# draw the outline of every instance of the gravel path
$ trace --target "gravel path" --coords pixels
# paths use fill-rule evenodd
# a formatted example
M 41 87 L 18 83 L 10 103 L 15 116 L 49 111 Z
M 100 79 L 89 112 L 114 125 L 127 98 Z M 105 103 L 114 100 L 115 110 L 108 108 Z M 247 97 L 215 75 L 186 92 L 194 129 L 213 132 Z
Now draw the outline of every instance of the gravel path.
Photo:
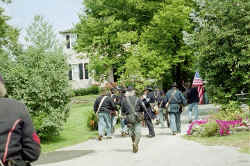
M 174 136 L 170 135 L 169 129 L 165 128 L 156 128 L 156 138 L 148 138 L 145 136 L 148 132 L 146 128 L 142 129 L 143 136 L 139 146 L 139 152 L 136 154 L 132 153 L 131 141 L 129 137 L 120 137 L 118 132 L 114 135 L 113 139 L 105 139 L 100 142 L 94 139 L 88 141 L 71 147 L 64 148 L 54 152 L 42 155 L 39 161 L 34 165 L 51 166 L 127 166 L 155 166 L 153 165 L 162 166 L 250 166 L 250 155 L 246 154 L 240 153 L 234 148 L 222 146 L 206 146 L 190 141 L 182 139 L 180 135 Z M 216 108 L 212 105 L 208 105 L 199 107 L 204 112 Z M 187 125 L 183 124 L 183 134 L 187 129 Z M 186 111 L 183 114 L 183 120 L 186 121 Z

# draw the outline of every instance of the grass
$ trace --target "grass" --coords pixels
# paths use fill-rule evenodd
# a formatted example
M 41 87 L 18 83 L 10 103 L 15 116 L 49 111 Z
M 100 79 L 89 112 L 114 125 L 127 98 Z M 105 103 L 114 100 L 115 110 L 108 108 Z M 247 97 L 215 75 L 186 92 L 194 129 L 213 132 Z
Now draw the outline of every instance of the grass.
M 204 137 L 186 136 L 184 136 L 185 139 L 194 141 L 207 145 L 223 145 L 230 146 L 234 147 L 239 148 L 239 151 L 242 152 L 250 154 L 250 132 L 248 131 L 249 132 L 245 131 L 247 132 L 241 132 L 235 133 L 231 135 L 225 136 Z
M 97 96 L 95 95 L 87 95 L 89 96 L 74 97 L 77 99 L 86 100 L 89 102 L 82 104 L 73 104 L 71 109 L 70 111 L 70 115 L 65 124 L 64 129 L 61 133 L 61 135 L 48 142 L 42 142 L 42 152 L 48 152 L 53 151 L 57 149 L 76 144 L 80 143 L 89 139 L 97 136 L 97 131 L 90 131 L 87 127 L 87 120 L 88 114 L 90 110 L 93 110 L 93 103 Z

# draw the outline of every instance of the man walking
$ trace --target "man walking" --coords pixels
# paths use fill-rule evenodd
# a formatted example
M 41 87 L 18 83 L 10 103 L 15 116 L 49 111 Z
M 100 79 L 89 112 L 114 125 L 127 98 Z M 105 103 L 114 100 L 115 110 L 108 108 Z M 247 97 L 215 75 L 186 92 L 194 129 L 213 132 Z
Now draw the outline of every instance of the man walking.
M 140 141 L 141 135 L 141 121 L 143 120 L 143 116 L 144 108 L 142 104 L 142 102 L 139 98 L 135 96 L 135 92 L 133 88 L 131 87 L 130 86 L 127 90 L 125 97 L 121 102 L 121 110 L 124 115 L 126 115 L 126 122 L 129 130 L 129 134 L 132 140 L 133 150 L 134 154 L 138 152 L 138 146 Z
M 191 87 L 191 83 L 187 84 L 189 85 L 189 88 L 187 92 L 187 97 L 188 107 L 189 119 L 189 123 L 193 122 L 192 121 L 192 110 L 194 110 L 194 115 L 195 115 L 194 119 L 197 120 L 198 120 L 198 108 L 199 96 L 198 92 L 197 87 Z
M 128 128 L 126 124 L 125 123 L 126 116 L 121 110 L 121 103 L 124 98 L 125 98 L 125 94 L 126 92 L 125 88 L 121 87 L 119 87 L 117 88 L 120 94 L 119 93 L 118 100 L 118 104 L 120 108 L 120 112 L 119 114 L 120 120 L 121 132 L 121 136 L 126 136 L 128 133 Z
M 182 93 L 177 89 L 177 85 L 175 82 L 172 84 L 172 88 L 167 92 L 164 104 L 167 108 L 167 110 L 169 106 L 170 125 L 170 128 L 172 132 L 172 135 L 176 135 L 176 133 L 181 133 L 181 121 L 180 117 L 181 113 L 180 108 L 181 108 L 181 104 L 186 105 L 186 100 Z
M 143 104 L 145 105 L 146 109 L 144 111 L 144 119 L 149 131 L 149 133 L 148 137 L 155 137 L 155 133 L 154 128 L 152 121 L 155 117 L 155 115 L 153 111 L 152 110 L 150 103 L 153 103 L 154 101 L 151 97 L 150 99 L 149 92 L 153 89 L 149 88 L 146 88 L 144 91 L 144 93 L 142 97 Z
M 117 122 L 118 116 L 118 108 L 116 113 L 116 110 L 113 110 L 111 113 L 111 128 L 112 128 L 111 130 L 113 134 L 115 131 L 115 126 Z M 117 94 L 116 96 L 116 89 L 114 88 L 112 88 L 110 92 L 110 96 L 112 100 L 116 106 L 116 107 L 119 106 L 119 99 Z
M 98 131 L 99 137 L 97 138 L 101 141 L 106 131 L 107 134 L 107 138 L 112 138 L 111 134 L 112 132 L 111 118 L 111 114 L 112 112 L 117 110 L 117 109 L 113 101 L 109 95 L 105 94 L 105 91 L 102 95 L 97 98 L 94 104 L 94 111 L 96 114 L 98 118 Z
M 0 75 L 0 120 L 1 124 L 0 129 L 0 166 L 28 166 L 30 162 L 37 160 L 40 154 L 40 140 L 36 133 L 32 123 L 32 121 L 25 105 L 22 103 L 12 99 L 4 98 L 6 94 L 6 89 L 4 85 L 4 81 Z

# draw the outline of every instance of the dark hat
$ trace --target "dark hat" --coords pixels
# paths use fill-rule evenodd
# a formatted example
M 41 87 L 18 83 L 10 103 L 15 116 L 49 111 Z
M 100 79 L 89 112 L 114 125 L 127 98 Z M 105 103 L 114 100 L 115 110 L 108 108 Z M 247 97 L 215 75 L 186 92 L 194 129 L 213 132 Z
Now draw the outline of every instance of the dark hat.
M 146 90 L 153 91 L 153 88 L 149 87 L 147 87 Z
M 117 90 L 115 88 L 111 88 L 111 92 L 113 93 Z
M 0 73 L 0 82 L 4 83 L 4 81 Z
M 133 91 L 135 89 L 131 86 L 127 86 L 129 87 L 125 90 L 129 91 Z
M 116 89 L 121 93 L 125 93 L 126 91 L 126 89 L 125 88 L 121 86 L 117 86 Z
M 174 87 L 178 87 L 177 86 L 176 82 L 172 82 L 174 83 L 170 86 Z

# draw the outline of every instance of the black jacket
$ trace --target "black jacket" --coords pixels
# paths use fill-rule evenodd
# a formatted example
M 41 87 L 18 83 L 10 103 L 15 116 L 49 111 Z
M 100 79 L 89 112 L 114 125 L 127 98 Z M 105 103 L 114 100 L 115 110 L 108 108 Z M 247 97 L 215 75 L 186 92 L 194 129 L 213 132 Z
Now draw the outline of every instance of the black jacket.
M 188 104 L 199 102 L 199 96 L 198 91 L 196 87 L 192 87 L 194 88 L 189 88 L 187 92 L 187 98 Z
M 143 102 L 147 109 L 147 110 L 144 111 L 144 116 L 145 120 L 148 119 L 154 119 L 156 117 L 154 112 L 152 110 L 150 103 L 153 101 L 154 102 L 148 95 L 146 98 L 142 99 Z
M 32 122 L 25 105 L 15 100 L 4 98 L 0 98 L 0 156 L 2 161 L 5 162 L 8 160 L 23 160 L 31 162 L 37 160 L 40 154 L 40 140 L 35 131 Z
M 135 109 L 134 111 L 136 112 L 144 112 L 144 108 L 142 104 L 143 104 L 141 100 L 138 97 L 134 96 L 126 96 L 128 97 L 123 97 L 121 103 L 121 110 L 122 114 L 128 115 L 129 114 L 133 112 L 133 110 L 130 109 L 132 109 L 127 100 L 129 100 L 131 104 Z
M 105 112 L 109 112 L 109 113 L 117 110 L 117 109 L 112 99 L 110 98 L 112 97 L 107 96 L 104 100 L 101 106 L 99 111 L 102 112 L 102 111 Z M 101 101 L 104 96 L 105 95 L 100 95 L 102 96 L 99 96 L 96 100 L 94 104 L 94 112 L 96 113 L 99 107 L 99 105 Z

